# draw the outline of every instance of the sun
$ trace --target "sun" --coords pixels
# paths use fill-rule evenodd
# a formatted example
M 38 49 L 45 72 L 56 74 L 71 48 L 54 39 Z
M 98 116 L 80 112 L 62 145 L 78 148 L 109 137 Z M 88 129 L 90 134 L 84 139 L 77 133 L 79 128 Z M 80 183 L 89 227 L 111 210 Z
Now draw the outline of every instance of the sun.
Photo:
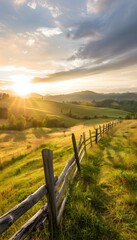
M 18 95 L 22 97 L 24 97 L 28 95 L 33 92 L 33 85 L 34 84 L 30 83 L 31 78 L 29 76 L 25 75 L 21 74 L 23 75 L 12 75 L 11 78 L 13 81 L 14 82 L 12 86 L 12 90 Z

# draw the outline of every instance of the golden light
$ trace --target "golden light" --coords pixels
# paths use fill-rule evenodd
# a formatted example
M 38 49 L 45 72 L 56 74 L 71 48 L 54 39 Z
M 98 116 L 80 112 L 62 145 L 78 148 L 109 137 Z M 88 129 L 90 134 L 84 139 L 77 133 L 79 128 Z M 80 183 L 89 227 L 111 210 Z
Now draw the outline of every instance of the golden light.
M 12 75 L 11 78 L 12 79 L 14 83 L 12 87 L 12 90 L 18 95 L 24 97 L 33 92 L 33 84 L 30 83 L 31 78 L 29 76 L 25 75 L 21 74 L 23 75 Z
M 46 87 L 45 92 L 51 94 L 62 94 L 72 92 L 72 89 L 74 89 L 74 80 L 66 80 L 65 82 L 65 80 L 60 82 L 46 83 Z

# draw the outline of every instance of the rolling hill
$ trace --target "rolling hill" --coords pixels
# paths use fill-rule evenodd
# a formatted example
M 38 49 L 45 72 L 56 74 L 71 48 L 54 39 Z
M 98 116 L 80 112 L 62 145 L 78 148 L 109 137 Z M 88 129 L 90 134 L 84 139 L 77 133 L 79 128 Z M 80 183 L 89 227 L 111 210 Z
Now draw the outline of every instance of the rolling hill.
M 110 99 L 118 101 L 128 100 L 131 101 L 137 101 L 137 94 L 136 92 L 118 93 L 110 93 L 106 94 L 102 93 L 98 93 L 91 91 L 80 91 L 82 92 L 77 92 L 69 94 L 55 95 L 47 95 L 44 97 L 47 101 L 48 100 L 59 102 L 63 102 L 81 101 L 102 101 L 108 99 Z
M 120 118 L 118 117 L 124 118 L 129 113 L 126 111 L 105 107 L 99 107 L 83 105 L 75 104 L 67 102 L 57 102 L 46 100 L 42 98 L 33 98 L 23 99 L 16 97 L 11 97 L 3 101 L 0 101 L 0 108 L 4 107 L 8 108 L 9 112 L 13 114 L 18 118 L 19 116 L 23 116 L 27 119 L 28 126 L 30 121 L 35 118 L 37 120 L 41 122 L 45 121 L 48 118 L 55 122 L 56 120 L 56 124 L 53 123 L 53 127 L 69 127 L 78 124 L 82 121 L 98 119 L 99 118 L 103 119 L 114 118 Z M 48 125 L 43 125 L 46 126 Z

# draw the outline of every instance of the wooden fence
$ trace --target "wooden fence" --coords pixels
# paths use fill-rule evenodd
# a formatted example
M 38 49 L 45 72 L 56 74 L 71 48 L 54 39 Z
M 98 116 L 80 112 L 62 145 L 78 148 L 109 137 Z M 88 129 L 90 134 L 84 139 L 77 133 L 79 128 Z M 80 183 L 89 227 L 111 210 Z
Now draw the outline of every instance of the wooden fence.
M 61 173 L 59 177 L 54 176 L 52 151 L 48 149 L 44 149 L 42 152 L 43 163 L 44 167 L 45 180 L 46 184 L 42 186 L 36 191 L 19 204 L 12 209 L 1 217 L 0 218 L 0 235 L 4 232 L 18 219 L 37 203 L 41 199 L 46 195 L 47 197 L 47 203 L 25 224 L 9 239 L 13 240 L 25 239 L 31 232 L 36 231 L 36 228 L 43 227 L 46 222 L 49 222 L 50 239 L 54 239 L 54 236 L 57 232 L 58 225 L 62 216 L 64 208 L 66 203 L 69 190 L 71 184 L 76 176 L 77 172 L 80 172 L 81 166 L 80 164 L 83 158 L 87 156 L 87 149 L 91 147 L 95 143 L 97 144 L 104 134 L 108 133 L 108 132 L 113 126 L 117 125 L 118 121 L 113 121 L 98 127 L 92 133 L 89 129 L 89 136 L 87 139 L 84 132 L 80 137 L 78 144 L 76 142 L 75 136 L 76 135 L 72 134 L 72 141 L 74 153 L 70 160 L 69 160 Z

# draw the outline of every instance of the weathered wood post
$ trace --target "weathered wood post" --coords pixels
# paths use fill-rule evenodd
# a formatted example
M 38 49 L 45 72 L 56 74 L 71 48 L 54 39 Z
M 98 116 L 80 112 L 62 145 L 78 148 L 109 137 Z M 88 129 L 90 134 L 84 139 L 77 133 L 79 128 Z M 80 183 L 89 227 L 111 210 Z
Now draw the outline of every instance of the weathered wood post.
M 96 128 L 95 131 L 95 142 L 97 145 L 98 141 L 98 128 Z
M 80 166 L 78 153 L 77 148 L 76 139 L 74 133 L 72 133 L 72 140 L 74 153 L 77 166 L 77 167 L 80 172 Z
M 45 179 L 47 188 L 47 192 L 48 208 L 48 215 L 49 221 L 50 239 L 53 240 L 55 235 L 57 232 L 57 220 L 56 203 L 55 195 L 54 182 L 55 182 L 54 179 L 53 162 L 53 154 L 51 150 L 47 149 L 43 149 L 42 152 L 43 161 L 44 169 Z
M 112 127 L 112 122 L 110 122 L 110 130 Z
M 112 122 L 110 122 L 110 130 L 112 127 Z
M 107 122 L 106 126 L 107 130 L 107 134 L 109 130 L 109 124 Z
M 100 137 L 102 137 L 101 126 L 102 125 L 99 125 L 100 133 Z
M 112 122 L 110 122 L 110 130 L 112 127 Z
M 112 122 L 110 122 L 110 130 L 112 127 Z
M 90 145 L 92 148 L 92 134 L 91 130 L 89 130 L 90 141 Z
M 86 143 L 86 136 L 84 131 L 83 134 L 83 140 L 85 152 L 86 159 L 87 158 L 87 154 Z
M 103 123 L 103 136 L 105 133 L 105 125 Z

